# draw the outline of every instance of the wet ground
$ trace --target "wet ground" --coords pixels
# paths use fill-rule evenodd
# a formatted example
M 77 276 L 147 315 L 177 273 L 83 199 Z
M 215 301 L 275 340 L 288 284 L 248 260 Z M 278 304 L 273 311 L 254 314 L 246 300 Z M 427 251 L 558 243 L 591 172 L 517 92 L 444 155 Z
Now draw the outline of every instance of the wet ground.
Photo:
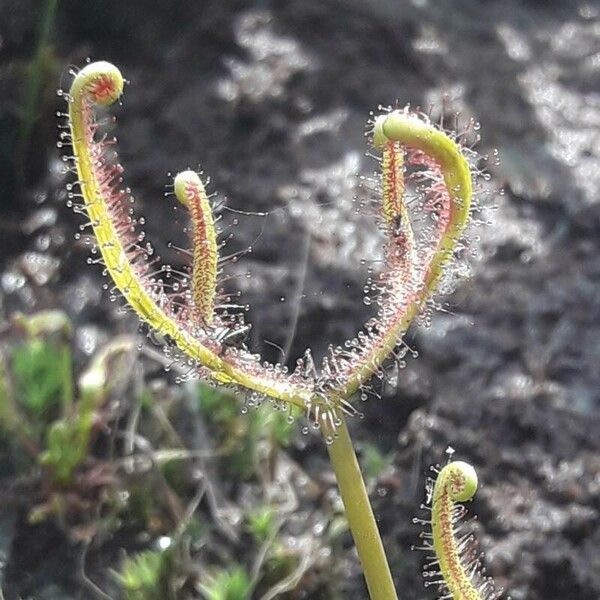
M 309 346 L 318 355 L 351 335 L 370 310 L 362 301 L 366 267 L 360 262 L 378 257 L 380 239 L 369 220 L 355 214 L 354 195 L 359 194 L 357 174 L 368 174 L 375 165 L 365 154 L 364 128 L 370 110 L 395 101 L 461 113 L 480 122 L 481 154 L 500 153 L 501 165 L 490 164 L 491 181 L 483 183 L 491 192 L 486 213 L 492 224 L 473 230 L 470 277 L 461 279 L 430 326 L 412 329 L 406 340 L 419 354 L 385 384 L 382 399 L 364 403 L 365 419 L 353 424 L 357 440 L 367 440 L 394 456 L 393 467 L 375 491 L 375 505 L 398 586 L 405 598 L 434 597 L 420 585 L 419 554 L 406 552 L 417 536 L 411 520 L 423 495 L 423 476 L 429 464 L 442 461 L 447 445 L 476 466 L 483 486 L 473 507 L 489 571 L 515 600 L 600 598 L 600 366 L 600 4 L 596 2 L 519 2 L 356 0 L 273 2 L 163 3 L 159 9 L 137 1 L 111 7 L 64 1 L 57 14 L 54 48 L 45 79 L 50 90 L 57 72 L 68 83 L 68 64 L 82 65 L 85 58 L 113 60 L 131 82 L 118 113 L 119 149 L 149 237 L 168 258 L 167 241 L 184 242 L 183 223 L 163 196 L 168 171 L 199 166 L 211 176 L 212 186 L 235 209 L 271 214 L 238 217 L 231 251 L 253 245 L 253 251 L 230 269 L 252 274 L 238 286 L 251 306 L 252 345 L 270 360 L 280 360 L 280 345 L 291 363 Z M 60 306 L 75 320 L 79 357 L 89 355 L 116 331 L 135 331 L 136 322 L 117 313 L 102 290 L 99 270 L 85 265 L 86 249 L 72 239 L 79 220 L 68 212 L 54 131 L 58 97 L 44 94 L 27 149 L 22 182 L 7 182 L 2 200 L 0 313 Z M 20 99 L 22 66 L 32 53 L 33 3 L 8 3 L 1 9 L 3 117 L 8 124 Z M 325 468 L 316 438 L 294 456 L 311 475 Z M 349 581 L 364 595 L 356 569 Z

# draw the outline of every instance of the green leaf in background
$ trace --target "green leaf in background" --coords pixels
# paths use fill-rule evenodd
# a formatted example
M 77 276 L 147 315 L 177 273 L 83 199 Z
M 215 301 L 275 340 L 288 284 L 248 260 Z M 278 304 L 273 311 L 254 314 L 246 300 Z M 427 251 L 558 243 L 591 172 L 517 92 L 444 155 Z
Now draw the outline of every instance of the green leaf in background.
M 46 422 L 59 416 L 61 404 L 71 405 L 72 397 L 71 353 L 68 346 L 51 343 L 41 339 L 36 338 L 27 341 L 14 349 L 12 366 L 15 379 L 16 399 L 20 406 L 24 407 L 35 419 Z
M 251 596 L 253 586 L 250 575 L 243 567 L 238 566 L 231 569 L 217 571 L 209 577 L 205 583 L 201 584 L 200 588 L 206 600 L 248 600 Z

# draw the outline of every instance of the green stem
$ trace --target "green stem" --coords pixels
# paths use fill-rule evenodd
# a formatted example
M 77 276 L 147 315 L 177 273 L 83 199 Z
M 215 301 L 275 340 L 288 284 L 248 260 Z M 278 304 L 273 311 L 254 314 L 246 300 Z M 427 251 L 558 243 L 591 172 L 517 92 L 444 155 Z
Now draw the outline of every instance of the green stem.
M 335 473 L 349 524 L 363 569 L 371 600 L 397 600 L 396 594 L 391 574 L 375 518 L 345 420 L 342 417 L 342 423 L 337 429 L 333 443 L 328 445 L 329 456 Z

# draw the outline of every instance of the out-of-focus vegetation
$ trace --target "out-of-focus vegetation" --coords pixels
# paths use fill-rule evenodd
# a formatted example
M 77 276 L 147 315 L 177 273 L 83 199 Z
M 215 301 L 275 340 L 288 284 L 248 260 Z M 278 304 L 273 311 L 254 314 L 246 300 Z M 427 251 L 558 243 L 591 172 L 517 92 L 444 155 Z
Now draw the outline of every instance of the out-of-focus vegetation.
M 28 451 L 30 461 L 44 466 L 53 485 L 66 486 L 72 484 L 76 469 L 81 466 L 87 457 L 95 420 L 99 414 L 115 380 L 114 374 L 108 375 L 115 356 L 132 351 L 131 341 L 118 338 L 104 348 L 92 361 L 76 382 L 73 374 L 71 342 L 72 327 L 66 315 L 58 311 L 45 311 L 29 317 L 21 314 L 14 315 L 12 326 L 18 340 L 4 359 L 3 380 L 4 397 L 0 403 L 0 425 L 7 434 L 15 434 L 18 446 Z
M 51 310 L 29 315 L 18 314 L 2 327 L 0 348 L 0 470 L 14 479 L 21 491 L 17 505 L 26 517 L 20 536 L 35 536 L 38 527 L 58 528 L 65 549 L 82 543 L 86 554 L 117 549 L 120 556 L 109 563 L 107 589 L 119 590 L 126 600 L 201 598 L 208 600 L 238 600 L 282 597 L 298 587 L 323 591 L 335 599 L 337 583 L 313 575 L 322 568 L 342 568 L 332 559 L 332 548 L 349 542 L 347 526 L 339 500 L 319 508 L 318 488 L 289 456 L 299 436 L 294 418 L 287 412 L 274 410 L 269 404 L 249 407 L 234 392 L 195 381 L 186 386 L 165 387 L 162 369 L 159 378 L 146 380 L 141 373 L 151 372 L 153 361 L 146 358 L 133 337 L 117 335 L 84 362 L 76 353 L 72 325 L 65 312 Z M 376 477 L 385 462 L 375 448 L 363 448 L 370 477 Z M 295 490 L 299 480 L 314 515 L 298 511 L 300 501 Z M 306 518 L 314 519 L 314 532 L 306 533 Z
M 169 578 L 172 571 L 171 552 L 145 551 L 126 559 L 123 564 L 118 579 L 122 586 L 125 600 L 161 600 L 169 597 Z
M 0 109 L 0 166 L 6 166 L 6 173 L 1 173 L 6 198 L 17 207 L 13 201 L 27 184 L 32 168 L 36 169 L 46 158 L 37 145 L 33 151 L 31 140 L 34 129 L 47 114 L 48 98 L 53 97 L 49 90 L 54 88 L 57 74 L 60 68 L 60 64 L 55 52 L 53 36 L 58 0 L 44 0 L 38 9 L 37 27 L 31 34 L 35 41 L 31 55 L 24 62 L 13 62 L 7 76 L 20 84 L 10 86 L 9 98 Z
M 208 576 L 206 583 L 202 584 L 201 588 L 202 592 L 207 600 L 248 600 L 253 587 L 250 575 L 244 568 L 239 566 L 224 570 L 219 570 Z
M 198 405 L 214 433 L 218 452 L 227 458 L 222 464 L 230 476 L 247 479 L 257 474 L 259 455 L 262 446 L 268 453 L 268 461 L 272 464 L 277 459 L 275 455 L 279 449 L 288 445 L 294 430 L 294 423 L 287 412 L 275 411 L 269 403 L 262 404 L 253 410 L 240 409 L 240 400 L 234 394 L 199 382 Z

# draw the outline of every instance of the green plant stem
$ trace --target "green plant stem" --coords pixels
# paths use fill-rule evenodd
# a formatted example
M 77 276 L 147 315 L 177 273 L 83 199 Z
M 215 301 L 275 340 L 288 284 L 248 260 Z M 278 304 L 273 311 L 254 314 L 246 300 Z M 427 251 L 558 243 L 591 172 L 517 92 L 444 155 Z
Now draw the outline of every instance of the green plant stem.
M 345 420 L 342 417 L 342 423 L 337 429 L 334 441 L 328 445 L 329 456 L 335 473 L 349 524 L 363 569 L 371 600 L 398 600 L 382 542 L 372 508 Z M 331 434 L 324 431 L 325 436 Z

